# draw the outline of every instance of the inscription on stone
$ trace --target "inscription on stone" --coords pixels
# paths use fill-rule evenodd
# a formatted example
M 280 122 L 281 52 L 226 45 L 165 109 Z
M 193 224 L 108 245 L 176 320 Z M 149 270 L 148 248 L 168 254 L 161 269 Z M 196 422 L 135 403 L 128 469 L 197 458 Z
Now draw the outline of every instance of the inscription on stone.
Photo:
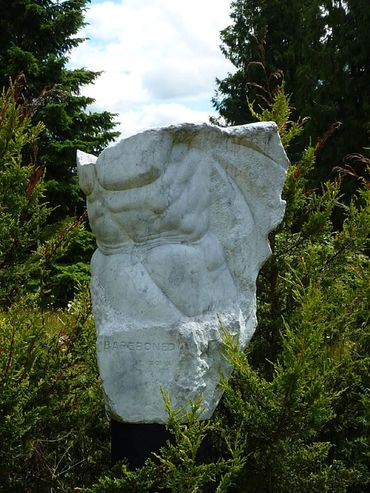
M 103 341 L 103 350 L 116 350 L 143 351 L 162 351 L 164 352 L 173 351 L 176 349 L 180 350 L 185 348 L 185 344 L 176 345 L 171 342 L 151 342 L 129 341 L 112 341 L 108 339 Z
M 144 371 L 153 370 L 161 372 L 166 372 L 170 366 L 171 364 L 171 360 L 137 360 L 135 364 L 134 365 L 134 370 L 138 375 L 142 375 Z

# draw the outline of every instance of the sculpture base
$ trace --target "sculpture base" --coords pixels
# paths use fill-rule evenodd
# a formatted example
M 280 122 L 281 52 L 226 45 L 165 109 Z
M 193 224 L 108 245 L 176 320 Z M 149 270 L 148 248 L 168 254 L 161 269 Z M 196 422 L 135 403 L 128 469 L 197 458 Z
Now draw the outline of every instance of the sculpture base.
M 113 465 L 119 461 L 126 459 L 129 463 L 130 469 L 134 469 L 143 466 L 146 460 L 152 456 L 152 452 L 158 452 L 161 447 L 165 446 L 167 440 L 171 440 L 172 436 L 164 425 L 156 424 L 136 424 L 119 422 L 111 419 L 111 459 Z
M 111 460 L 113 465 L 122 460 L 126 459 L 131 470 L 143 466 L 146 460 L 152 457 L 153 452 L 158 453 L 161 447 L 165 446 L 167 441 L 173 441 L 173 435 L 167 430 L 165 425 L 158 424 L 154 423 L 150 424 L 136 424 L 119 422 L 111 419 Z M 198 451 L 197 458 L 198 464 L 206 463 L 208 456 L 208 447 L 205 440 Z
M 172 409 L 180 409 L 183 415 L 190 410 L 189 402 L 196 402 L 202 399 L 202 412 L 201 419 L 210 419 L 222 394 L 220 376 L 228 377 L 233 367 L 224 359 L 222 336 L 220 332 L 220 323 L 216 313 L 191 320 L 182 321 L 169 325 L 130 325 L 117 314 L 114 327 L 111 323 L 100 323 L 97 338 L 97 359 L 104 392 L 107 410 L 111 418 L 120 422 L 136 424 L 156 423 L 165 425 L 168 419 L 162 392 L 170 397 Z M 223 325 L 231 334 L 240 334 L 244 328 L 244 322 L 237 307 L 232 306 L 219 315 Z

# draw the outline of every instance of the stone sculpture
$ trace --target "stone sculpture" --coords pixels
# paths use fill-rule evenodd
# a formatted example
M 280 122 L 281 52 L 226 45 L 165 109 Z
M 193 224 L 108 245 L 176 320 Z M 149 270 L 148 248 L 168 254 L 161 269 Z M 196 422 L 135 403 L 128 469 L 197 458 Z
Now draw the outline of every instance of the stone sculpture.
M 220 324 L 238 338 L 241 349 L 246 346 L 256 327 L 256 277 L 261 266 L 270 253 L 268 233 L 278 225 L 284 214 L 284 203 L 280 198 L 288 162 L 274 123 L 269 122 L 226 128 L 207 125 L 185 124 L 147 131 L 126 139 L 103 151 L 98 158 L 78 151 L 78 169 L 80 185 L 87 196 L 87 207 L 91 227 L 96 237 L 98 247 L 91 261 L 91 293 L 97 333 L 97 357 L 109 413 L 115 420 L 134 423 L 166 423 L 166 415 L 160 388 L 168 392 L 175 407 L 184 406 L 202 396 L 204 410 L 203 419 L 211 416 L 221 396 L 220 375 L 230 374 L 230 368 L 223 356 Z

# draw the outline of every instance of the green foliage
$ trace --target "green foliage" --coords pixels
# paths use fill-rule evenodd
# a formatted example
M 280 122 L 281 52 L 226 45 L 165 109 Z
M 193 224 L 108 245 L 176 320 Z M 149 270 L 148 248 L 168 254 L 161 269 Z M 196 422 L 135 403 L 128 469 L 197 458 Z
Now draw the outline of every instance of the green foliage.
M 82 86 L 93 82 L 100 74 L 84 69 L 71 70 L 66 67 L 70 50 L 84 41 L 76 35 L 84 23 L 84 12 L 90 0 L 66 0 L 62 2 L 51 0 L 38 1 L 34 0 L 0 0 L 0 86 L 7 86 L 10 78 L 14 78 L 23 72 L 27 82 L 22 91 L 22 97 L 27 101 L 38 101 L 38 111 L 34 115 L 34 122 L 42 121 L 47 129 L 39 141 L 39 161 L 46 169 L 46 198 L 53 208 L 52 219 L 63 219 L 66 215 L 73 216 L 77 206 L 80 210 L 84 201 L 79 190 L 75 172 L 75 154 L 77 148 L 92 153 L 98 153 L 119 134 L 114 131 L 113 115 L 108 112 L 97 113 L 88 111 L 88 106 L 95 101 L 80 94 Z M 38 100 L 41 93 L 45 96 L 42 101 Z
M 90 231 L 86 230 L 85 215 L 76 219 L 68 218 L 58 223 L 58 229 L 54 231 L 55 225 L 51 228 L 45 228 L 45 239 L 40 248 L 36 251 L 34 256 L 38 266 L 38 270 L 35 277 L 35 285 L 40 284 L 40 279 L 42 282 L 42 294 L 45 302 L 55 307 L 65 307 L 73 300 L 81 285 L 88 283 L 90 276 L 90 264 L 85 259 L 90 259 L 96 247 L 95 239 Z
M 231 24 L 221 32 L 222 52 L 235 65 L 236 70 L 217 82 L 217 91 L 213 103 L 226 124 L 240 124 L 254 121 L 255 116 L 246 102 L 256 100 L 265 109 L 271 104 L 276 90 L 284 79 L 287 92 L 292 95 L 292 103 L 296 110 L 296 115 L 309 116 L 305 129 L 305 137 L 315 142 L 323 137 L 324 141 L 329 141 L 322 148 L 319 157 L 321 179 L 326 178 L 333 167 L 341 162 L 346 154 L 361 151 L 368 143 L 370 100 L 369 86 L 370 60 L 368 55 L 370 14 L 369 2 L 362 0 L 331 1 L 275 0 L 234 0 L 231 4 Z
M 107 436 L 109 432 L 95 360 L 95 334 L 86 287 L 76 299 L 68 311 L 41 311 L 34 297 L 27 297 L 0 314 L 0 434 L 2 443 L 7 445 L 0 448 L 0 491 L 14 493 L 28 491 L 70 491 L 72 487 L 89 481 L 107 467 L 109 459 Z
M 175 493 L 197 493 L 204 490 L 205 485 L 211 485 L 212 491 L 219 493 L 226 492 L 233 483 L 245 460 L 241 455 L 241 438 L 237 433 L 233 433 L 233 441 L 226 438 L 216 423 L 199 420 L 202 410 L 202 402 L 192 403 L 190 411 L 186 412 L 172 408 L 169 397 L 164 394 L 164 399 L 168 416 L 168 427 L 174 437 L 174 441 L 161 450 L 161 454 L 157 456 L 164 472 L 163 485 Z M 199 459 L 199 454 L 204 439 L 212 433 L 221 433 L 224 443 L 229 454 L 229 459 L 221 459 L 208 463 L 202 463 Z
M 314 168 L 315 150 L 308 147 L 298 163 L 291 165 L 284 193 L 287 200 L 287 211 L 282 225 L 271 236 L 273 255 L 261 271 L 258 281 L 258 310 L 259 326 L 245 354 L 240 352 L 230 336 L 225 335 L 226 355 L 235 368 L 232 380 L 224 382 L 225 392 L 222 417 L 231 430 L 240 426 L 246 437 L 245 454 L 248 458 L 237 491 L 260 492 L 366 492 L 369 485 L 369 450 L 367 445 L 370 421 L 368 408 L 370 364 L 369 351 L 369 259 L 366 254 L 370 229 L 370 193 L 364 190 L 350 206 L 343 205 L 338 195 L 339 183 L 325 183 L 319 195 L 311 186 L 310 174 Z M 332 222 L 333 209 L 339 206 L 343 208 L 346 217 L 342 230 L 334 230 Z M 275 104 L 281 107 L 281 92 Z M 289 121 L 289 111 L 284 118 Z M 283 122 L 279 128 L 284 132 Z M 265 112 L 267 119 L 272 115 Z
M 199 493 L 203 491 L 211 491 L 217 493 L 225 493 L 229 491 L 244 464 L 245 460 L 241 454 L 243 449 L 241 436 L 233 431 L 228 438 L 216 423 L 199 420 L 202 411 L 201 402 L 190 404 L 190 410 L 172 409 L 169 396 L 163 393 L 164 401 L 168 416 L 167 428 L 173 435 L 172 441 L 168 441 L 158 454 L 153 454 L 153 458 L 147 460 L 144 466 L 132 472 L 125 463 L 116 467 L 114 474 L 101 478 L 98 483 L 91 488 L 83 489 L 84 493 L 102 493 L 139 492 L 170 491 L 174 493 Z M 226 449 L 228 457 L 204 463 L 200 460 L 199 455 L 205 437 L 212 433 L 216 433 L 221 437 L 223 445 Z
M 277 124 L 279 133 L 281 137 L 282 143 L 285 149 L 287 149 L 291 142 L 302 133 L 303 128 L 300 122 L 290 120 L 291 112 L 290 97 L 286 95 L 283 86 L 277 88 L 274 97 L 273 104 L 264 108 L 260 107 L 260 113 L 254 109 L 254 104 L 249 102 L 248 105 L 249 110 L 254 119 L 258 121 L 273 121 Z
M 83 228 L 84 218 L 76 219 L 65 219 L 52 227 L 46 227 L 46 222 L 50 214 L 50 209 L 46 204 L 44 195 L 45 187 L 43 178 L 44 170 L 37 162 L 37 142 L 45 127 L 40 123 L 33 125 L 32 120 L 34 109 L 18 101 L 22 85 L 19 80 L 0 96 L 0 281 L 0 306 L 6 306 L 18 299 L 27 291 L 37 291 L 43 304 L 53 302 L 57 296 L 59 305 L 72 300 L 78 283 L 86 282 L 88 274 L 88 266 L 85 260 L 86 255 L 91 255 L 93 242 L 92 235 Z M 69 263 L 75 261 L 74 266 Z
M 13 196 L 26 184 L 30 187 L 28 193 L 35 203 L 40 203 L 41 189 L 44 197 L 39 213 L 27 205 L 28 196 L 22 197 L 24 212 L 20 217 L 23 227 L 14 220 L 13 235 L 10 226 L 10 218 L 3 216 L 4 226 L 0 225 L 0 232 L 4 229 L 9 237 L 3 236 L 4 247 L 0 255 L 5 255 L 5 263 L 0 275 L 0 286 L 6 286 L 5 292 L 0 294 L 0 303 L 12 298 L 14 291 L 25 288 L 30 278 L 34 288 L 39 285 L 40 278 L 44 284 L 42 295 L 48 295 L 48 303 L 57 301 L 57 307 L 73 299 L 77 284 L 86 280 L 89 260 L 95 243 L 87 231 L 83 232 L 79 218 L 85 211 L 85 198 L 80 190 L 76 172 L 76 149 L 97 154 L 119 135 L 114 130 L 113 114 L 106 112 L 91 112 L 88 108 L 95 101 L 81 94 L 81 89 L 95 80 L 100 74 L 84 69 L 68 69 L 67 64 L 70 51 L 84 41 L 76 35 L 84 24 L 84 12 L 90 0 L 66 0 L 59 2 L 52 0 L 0 0 L 0 86 L 8 87 L 10 79 L 22 79 L 22 84 L 18 84 L 16 101 L 19 105 L 19 119 L 25 119 L 22 127 L 10 118 L 8 132 L 22 132 L 27 128 L 31 145 L 37 136 L 37 164 L 34 155 L 32 161 L 33 167 L 26 168 L 20 154 L 17 158 L 22 166 L 22 176 L 16 177 L 14 166 L 9 171 L 11 178 L 1 177 L 5 187 L 15 186 L 13 193 L 1 192 L 2 200 L 7 200 L 15 210 L 18 199 Z M 48 262 L 42 264 L 48 270 L 41 274 L 35 267 L 40 255 L 31 256 L 26 266 L 17 262 L 21 251 L 28 253 L 45 241 L 60 246 L 54 257 L 47 256 Z M 26 144 L 18 134 L 10 137 L 23 157 Z M 8 268 L 9 262 L 18 263 L 20 270 L 18 274 Z M 52 227 L 38 231 L 46 220 Z M 6 140 L 7 135 L 5 125 L 1 138 Z M 28 217 L 32 218 L 27 227 L 26 222 Z M 29 240 L 24 236 L 29 230 Z M 79 243 L 77 236 L 85 239 Z M 23 234 L 22 238 L 17 238 L 17 234 Z M 19 248 L 19 242 L 26 248 Z M 78 262 L 78 266 L 71 265 Z
M 45 221 L 49 211 L 42 199 L 44 191 L 42 180 L 42 169 L 37 166 L 35 159 L 35 148 L 37 139 L 44 128 L 42 124 L 32 126 L 31 121 L 32 113 L 17 103 L 16 87 L 12 85 L 7 91 L 3 90 L 0 100 L 0 253 L 0 303 L 5 304 L 14 298 L 26 280 L 28 258 L 31 250 L 36 249 L 39 238 L 40 227 Z M 24 155 L 28 156 L 27 164 L 24 164 Z

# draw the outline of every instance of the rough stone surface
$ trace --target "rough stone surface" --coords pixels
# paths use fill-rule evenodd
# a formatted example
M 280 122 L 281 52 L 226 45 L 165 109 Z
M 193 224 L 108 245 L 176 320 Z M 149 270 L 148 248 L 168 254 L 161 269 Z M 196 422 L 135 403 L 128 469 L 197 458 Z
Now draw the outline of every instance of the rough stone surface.
M 274 122 L 226 128 L 204 125 L 185 124 L 147 131 L 124 140 L 102 152 L 98 158 L 78 152 L 78 169 L 81 188 L 87 196 L 88 215 L 98 246 L 91 263 L 91 291 L 97 334 L 97 357 L 109 413 L 116 420 L 135 423 L 165 423 L 166 417 L 160 387 L 170 394 L 173 406 L 184 406 L 202 396 L 204 409 L 203 419 L 211 416 L 221 396 L 220 374 L 229 375 L 230 368 L 223 358 L 220 323 L 240 340 L 241 349 L 247 344 L 256 327 L 256 277 L 261 266 L 270 253 L 267 235 L 282 220 L 285 203 L 280 198 L 288 163 Z

